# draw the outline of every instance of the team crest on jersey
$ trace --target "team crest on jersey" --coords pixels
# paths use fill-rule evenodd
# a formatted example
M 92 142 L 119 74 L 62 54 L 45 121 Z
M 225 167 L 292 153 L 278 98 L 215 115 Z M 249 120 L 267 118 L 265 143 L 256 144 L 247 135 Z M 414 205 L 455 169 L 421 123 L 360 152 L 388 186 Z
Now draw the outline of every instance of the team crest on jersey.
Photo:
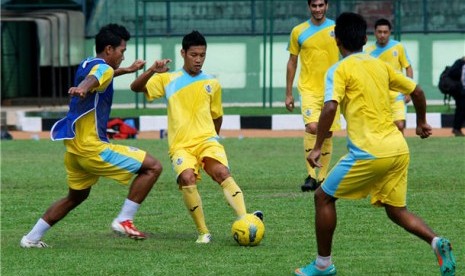
M 312 112 L 310 111 L 312 110 L 308 109 L 305 111 L 305 115 L 308 116 L 310 116 Z
M 393 51 L 393 56 L 396 57 L 398 56 L 398 52 L 397 51 Z
M 181 165 L 183 163 L 183 159 L 184 158 L 180 157 L 178 158 L 177 158 L 175 163 L 177 164 L 175 165 Z
M 206 84 L 208 85 L 205 85 L 205 90 L 208 91 L 206 92 L 210 94 L 212 90 L 212 88 L 210 84 Z
M 333 37 L 335 37 L 335 33 L 334 30 L 331 30 L 330 32 L 330 36 Z

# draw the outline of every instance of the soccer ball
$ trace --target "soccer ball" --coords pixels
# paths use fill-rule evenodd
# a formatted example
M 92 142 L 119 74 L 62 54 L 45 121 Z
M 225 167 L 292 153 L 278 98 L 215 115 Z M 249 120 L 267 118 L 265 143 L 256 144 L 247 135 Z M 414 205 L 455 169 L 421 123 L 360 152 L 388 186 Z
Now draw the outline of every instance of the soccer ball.
M 255 246 L 259 244 L 263 238 L 265 230 L 264 223 L 256 216 L 252 214 L 245 214 L 236 220 L 232 225 L 232 234 L 234 239 L 239 245 L 244 246 Z

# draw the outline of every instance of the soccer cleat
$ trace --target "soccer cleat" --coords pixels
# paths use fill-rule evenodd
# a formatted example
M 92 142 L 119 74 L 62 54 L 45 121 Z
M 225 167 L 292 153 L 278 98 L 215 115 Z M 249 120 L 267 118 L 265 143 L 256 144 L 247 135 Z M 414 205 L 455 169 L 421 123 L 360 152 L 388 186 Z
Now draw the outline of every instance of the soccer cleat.
M 264 217 L 264 215 L 262 211 L 258 210 L 257 210 L 252 213 L 252 214 L 256 216 L 262 221 L 263 221 Z
M 305 267 L 299 268 L 295 270 L 295 275 L 302 276 L 322 275 L 336 275 L 336 269 L 334 265 L 335 264 L 332 264 L 324 270 L 321 270 L 316 267 L 316 261 L 314 261 Z
M 436 247 L 434 251 L 438 261 L 438 263 L 440 267 L 440 271 L 442 276 L 454 276 L 455 274 L 456 261 L 453 253 L 451 243 L 445 238 L 440 238 L 436 243 Z
M 210 233 L 204 233 L 206 234 L 201 234 L 199 235 L 197 240 L 196 241 L 197 244 L 205 244 L 210 243 L 212 238 Z
M 49 247 L 45 242 L 38 240 L 40 241 L 31 241 L 26 238 L 26 236 L 23 236 L 20 242 L 20 247 L 25 248 L 45 248 Z
M 122 222 L 118 222 L 116 218 L 112 223 L 111 227 L 115 233 L 122 235 L 124 235 L 130 238 L 137 240 L 142 240 L 146 238 L 145 234 L 139 231 L 134 225 L 132 220 L 126 220 Z
M 305 180 L 304 184 L 301 187 L 302 192 L 314 191 L 319 187 L 322 182 L 323 181 L 316 182 L 318 181 L 310 176 L 308 176 Z

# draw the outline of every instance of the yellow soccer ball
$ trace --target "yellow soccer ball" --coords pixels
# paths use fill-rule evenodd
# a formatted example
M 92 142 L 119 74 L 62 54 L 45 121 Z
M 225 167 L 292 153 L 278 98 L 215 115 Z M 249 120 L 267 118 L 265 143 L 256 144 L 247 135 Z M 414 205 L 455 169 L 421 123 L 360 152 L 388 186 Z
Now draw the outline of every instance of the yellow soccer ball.
M 239 245 L 244 246 L 255 246 L 259 244 L 264 237 L 265 229 L 264 223 L 256 216 L 252 214 L 246 214 L 237 219 L 232 225 L 232 234 L 234 239 Z

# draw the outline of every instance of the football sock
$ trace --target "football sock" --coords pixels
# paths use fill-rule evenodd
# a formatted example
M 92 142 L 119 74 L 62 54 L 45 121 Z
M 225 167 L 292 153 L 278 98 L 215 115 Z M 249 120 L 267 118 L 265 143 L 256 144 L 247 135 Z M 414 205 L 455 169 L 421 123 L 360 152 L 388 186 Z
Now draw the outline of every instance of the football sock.
M 191 185 L 187 186 L 182 186 L 182 190 L 183 198 L 185 205 L 189 211 L 190 214 L 193 219 L 199 233 L 202 234 L 209 233 L 206 224 L 203 211 L 201 198 L 198 192 L 196 185 Z
M 306 132 L 305 131 L 304 138 L 304 154 L 305 162 L 308 174 L 309 175 L 313 178 L 316 179 L 316 173 L 315 169 L 311 167 L 307 160 L 308 155 L 309 153 L 313 148 L 315 144 L 316 140 L 316 135 Z
M 318 181 L 321 181 L 327 177 L 328 171 L 332 155 L 333 145 L 333 139 L 331 138 L 326 138 L 323 143 L 321 151 L 320 162 L 322 166 L 319 171 L 318 176 Z
M 223 192 L 226 199 L 230 205 L 235 211 L 238 217 L 246 214 L 246 210 L 243 193 L 232 177 L 229 177 L 221 183 L 221 187 L 223 188 Z
M 441 238 L 437 237 L 434 237 L 431 243 L 431 244 L 433 251 L 435 251 L 437 246 L 436 243 L 437 245 L 437 241 Z
M 119 222 L 122 222 L 126 220 L 133 220 L 135 214 L 139 208 L 140 206 L 141 205 L 137 203 L 126 198 L 121 211 L 118 216 L 117 219 Z
M 316 266 L 322 270 L 326 269 L 326 268 L 332 264 L 331 255 L 326 257 L 320 256 L 318 254 L 316 261 Z
M 42 237 L 51 227 L 46 221 L 41 218 L 37 221 L 37 222 L 33 228 L 26 236 L 27 239 L 34 242 L 37 241 L 39 241 Z

